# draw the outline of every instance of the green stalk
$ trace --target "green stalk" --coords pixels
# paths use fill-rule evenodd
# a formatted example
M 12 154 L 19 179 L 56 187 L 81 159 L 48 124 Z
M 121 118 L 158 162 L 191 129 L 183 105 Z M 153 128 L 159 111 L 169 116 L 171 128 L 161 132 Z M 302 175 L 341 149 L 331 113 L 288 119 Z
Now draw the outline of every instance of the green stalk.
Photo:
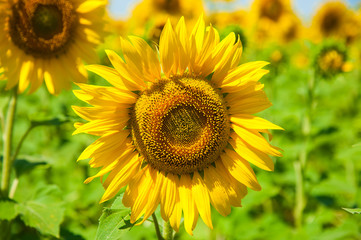
M 12 144 L 13 129 L 17 102 L 17 87 L 14 87 L 12 94 L 10 98 L 6 118 L 4 125 L 3 142 L 3 156 L 2 173 L 1 182 L 0 195 L 5 198 L 10 198 L 9 193 L 10 179 L 12 164 L 13 164 L 11 156 Z M 10 238 L 11 225 L 11 221 L 2 220 L 0 223 L 0 230 L 2 233 L 2 239 L 6 240 Z
M 10 179 L 11 169 L 13 162 L 11 156 L 12 143 L 13 129 L 14 122 L 17 102 L 17 87 L 13 87 L 13 93 L 11 97 L 9 102 L 8 111 L 6 117 L 4 133 L 3 138 L 4 145 L 3 152 L 3 162 L 2 171 L 1 188 L 1 192 L 3 197 L 8 197 L 9 191 Z
M 173 230 L 172 225 L 171 227 L 169 220 L 168 222 L 164 222 L 164 226 L 163 231 L 164 239 L 167 240 L 173 240 Z
M 295 173 L 296 181 L 296 202 L 294 212 L 294 218 L 295 224 L 298 229 L 302 228 L 303 218 L 303 212 L 305 207 L 305 203 L 303 175 L 303 171 L 302 166 L 300 161 L 296 161 L 294 164 Z
M 296 194 L 295 197 L 295 201 L 294 218 L 295 224 L 298 229 L 302 228 L 303 222 L 303 213 L 306 205 L 307 199 L 305 192 L 304 185 L 304 176 L 306 169 L 306 165 L 308 157 L 308 148 L 310 140 L 311 129 L 312 125 L 311 121 L 311 117 L 314 106 L 314 100 L 315 78 L 315 74 L 309 78 L 308 86 L 307 107 L 306 112 L 302 122 L 302 133 L 304 140 L 304 145 L 299 155 L 299 159 L 294 163 L 295 175 L 296 179 L 295 190 Z
M 155 213 L 152 214 L 153 222 L 155 227 L 156 233 L 158 240 L 164 240 L 160 232 L 158 220 L 157 219 Z

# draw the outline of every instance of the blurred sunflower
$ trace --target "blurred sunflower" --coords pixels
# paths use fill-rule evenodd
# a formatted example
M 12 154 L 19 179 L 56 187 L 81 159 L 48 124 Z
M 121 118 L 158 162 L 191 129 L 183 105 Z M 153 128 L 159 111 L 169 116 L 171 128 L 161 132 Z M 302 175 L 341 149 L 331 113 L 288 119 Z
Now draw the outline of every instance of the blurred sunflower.
M 291 41 L 299 37 L 302 27 L 301 21 L 298 18 L 293 11 L 289 0 L 257 0 L 253 2 L 251 12 L 251 19 L 253 31 L 253 42 L 260 43 L 267 41 L 278 41 L 282 43 Z
M 277 23 L 283 14 L 292 12 L 289 0 L 255 0 L 252 5 L 252 14 L 258 19 L 266 19 L 270 20 Z
M 204 12 L 202 0 L 143 0 L 136 6 L 132 12 L 131 16 L 127 22 L 127 31 L 138 36 L 141 36 L 149 41 L 153 41 L 158 44 L 159 42 L 160 33 L 164 27 L 167 19 L 170 19 L 173 24 L 176 24 L 179 18 L 183 16 L 187 22 L 187 29 L 190 30 L 191 28 L 190 26 L 195 24 L 198 16 Z
M 0 59 L 8 77 L 7 90 L 18 85 L 19 92 L 24 92 L 30 84 L 30 94 L 39 88 L 44 79 L 50 94 L 57 94 L 63 89 L 70 89 L 71 81 L 86 82 L 87 74 L 82 61 L 94 62 L 97 58 L 94 48 L 100 41 L 103 34 L 103 26 L 102 19 L 98 16 L 102 16 L 107 2 L 103 0 L 13 0 L 1 0 L 0 11 L 0 40 L 1 44 Z
M 311 39 L 319 41 L 323 38 L 332 37 L 340 38 L 344 40 L 348 43 L 353 41 L 360 36 L 361 32 L 361 24 L 360 19 L 353 11 L 348 9 L 346 5 L 342 2 L 336 1 L 338 2 L 329 2 L 323 5 L 316 13 L 312 20 L 311 31 Z
M 206 28 L 203 18 L 199 18 L 191 34 L 187 34 L 184 18 L 181 18 L 174 30 L 168 20 L 160 37 L 159 51 L 160 57 L 142 38 L 131 36 L 128 40 L 120 39 L 124 58 L 119 57 L 115 52 L 107 49 L 107 54 L 115 69 L 99 65 L 91 65 L 86 68 L 106 79 L 114 87 L 103 87 L 84 84 L 78 84 L 81 89 L 73 91 L 77 97 L 94 107 L 81 107 L 73 106 L 74 112 L 89 122 L 76 124 L 75 134 L 83 132 L 101 137 L 84 150 L 78 160 L 91 158 L 89 163 L 91 167 L 102 167 L 98 173 L 84 181 L 87 183 L 98 177 L 107 176 L 103 183 L 106 190 L 100 202 L 107 201 L 116 195 L 122 187 L 127 186 L 123 198 L 124 205 L 131 208 L 131 222 L 133 223 L 143 216 L 142 223 L 151 215 L 160 203 L 162 217 L 178 232 L 183 211 L 185 229 L 190 235 L 196 225 L 199 214 L 208 227 L 212 228 L 210 204 L 214 206 L 218 212 L 224 216 L 231 212 L 231 206 L 241 206 L 241 200 L 247 193 L 247 187 L 257 191 L 261 188 L 249 163 L 271 172 L 274 168 L 273 160 L 267 155 L 282 156 L 278 148 L 271 145 L 264 138 L 261 133 L 269 133 L 268 129 L 282 129 L 263 119 L 252 115 L 271 106 L 263 90 L 263 85 L 257 81 L 269 71 L 262 69 L 267 63 L 260 61 L 248 63 L 238 66 L 242 51 L 241 45 L 233 33 L 220 42 L 218 32 L 211 26 Z
M 220 38 L 221 40 L 227 36 L 231 32 L 235 33 L 237 38 L 239 37 L 242 43 L 243 50 L 245 49 L 247 44 L 247 36 L 249 32 L 249 27 L 250 27 L 248 18 L 249 16 L 247 11 L 243 10 L 238 10 L 231 12 L 216 12 L 211 14 L 208 19 L 217 28 L 220 33 Z
M 238 25 L 243 27 L 241 28 L 248 28 L 249 26 L 249 15 L 248 11 L 244 10 L 241 10 L 243 9 L 231 12 L 215 12 L 209 15 L 209 21 L 213 23 L 217 28 L 221 29 L 226 27 L 230 25 Z
M 279 23 L 277 28 L 275 28 L 276 32 L 275 34 L 278 38 L 280 42 L 286 42 L 284 43 L 290 42 L 296 39 L 300 38 L 303 31 L 303 27 L 301 22 L 299 18 L 294 14 L 284 14 L 280 19 L 280 23 Z
M 339 44 L 326 43 L 324 46 L 322 46 L 315 58 L 315 62 L 317 73 L 326 78 L 330 78 L 334 76 L 343 72 L 347 72 L 351 71 L 353 67 L 351 63 L 347 61 L 346 49 Z

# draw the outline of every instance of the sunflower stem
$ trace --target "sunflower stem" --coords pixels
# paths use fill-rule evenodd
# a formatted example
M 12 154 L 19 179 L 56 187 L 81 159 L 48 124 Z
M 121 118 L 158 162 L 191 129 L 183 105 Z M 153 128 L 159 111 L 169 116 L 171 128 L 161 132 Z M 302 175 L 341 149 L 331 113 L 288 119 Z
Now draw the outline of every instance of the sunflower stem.
M 17 156 L 19 153 L 23 143 L 26 138 L 31 131 L 34 127 L 35 126 L 31 125 L 24 134 L 17 145 L 16 149 L 11 159 L 13 159 L 10 161 L 14 162 L 15 161 Z
M 316 82 L 315 84 L 316 77 L 314 72 L 309 79 L 308 86 L 307 90 L 308 90 L 306 110 L 305 115 L 302 121 L 302 133 L 304 140 L 304 144 L 302 149 L 299 155 L 299 159 L 294 163 L 295 174 L 296 180 L 295 189 L 296 193 L 295 197 L 295 201 L 294 218 L 295 224 L 298 229 L 302 228 L 303 222 L 303 213 L 306 205 L 307 199 L 305 193 L 304 184 L 305 186 L 304 180 L 304 176 L 306 169 L 306 165 L 308 157 L 308 148 L 310 140 L 312 123 L 311 118 L 315 102 L 314 93 Z
M 152 215 L 152 216 L 156 232 L 156 233 L 158 240 L 164 240 L 160 232 L 159 225 L 157 218 L 154 212 Z
M 12 143 L 13 129 L 14 122 L 17 102 L 17 87 L 13 87 L 13 92 L 10 98 L 8 109 L 5 122 L 3 140 L 4 145 L 3 148 L 3 160 L 2 169 L 1 188 L 1 192 L 3 197 L 7 198 L 9 193 L 10 177 L 11 173 L 11 169 L 13 162 L 11 156 Z
M 8 108 L 4 125 L 3 142 L 3 155 L 2 170 L 0 194 L 2 198 L 9 198 L 9 192 L 10 180 L 12 164 L 13 164 L 11 156 L 12 142 L 13 130 L 17 101 L 17 87 L 14 87 L 12 94 L 10 98 Z M 0 223 L 0 230 L 2 234 L 2 239 L 6 240 L 10 238 L 11 225 L 11 221 L 2 220 Z
M 169 220 L 168 222 L 164 222 L 163 232 L 164 238 L 166 240 L 173 240 L 173 230 L 172 225 L 171 227 Z

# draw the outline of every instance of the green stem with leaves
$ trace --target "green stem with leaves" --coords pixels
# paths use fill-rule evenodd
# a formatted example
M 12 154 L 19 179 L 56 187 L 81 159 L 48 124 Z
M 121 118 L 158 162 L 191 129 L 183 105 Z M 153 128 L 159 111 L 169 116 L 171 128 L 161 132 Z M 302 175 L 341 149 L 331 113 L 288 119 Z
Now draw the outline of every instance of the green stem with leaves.
M 1 180 L 1 192 L 3 197 L 8 197 L 9 191 L 10 181 L 11 169 L 13 162 L 11 155 L 12 143 L 13 129 L 15 117 L 16 108 L 17 104 L 17 87 L 14 87 L 13 92 L 10 99 L 7 113 L 5 122 L 3 140 L 4 143 L 3 154 L 2 179 Z

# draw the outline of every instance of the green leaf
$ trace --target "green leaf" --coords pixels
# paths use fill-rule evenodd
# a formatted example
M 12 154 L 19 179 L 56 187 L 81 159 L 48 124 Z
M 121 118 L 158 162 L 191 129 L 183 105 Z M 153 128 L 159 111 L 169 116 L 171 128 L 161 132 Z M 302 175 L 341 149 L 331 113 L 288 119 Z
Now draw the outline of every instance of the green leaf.
M 66 119 L 62 120 L 59 118 L 52 118 L 54 119 L 40 121 L 36 121 L 32 120 L 31 123 L 31 124 L 33 127 L 40 126 L 48 125 L 53 126 L 57 126 L 70 121 L 68 120 L 70 119 Z
M 43 234 L 49 234 L 59 238 L 59 228 L 61 223 L 63 219 L 64 212 L 64 208 L 62 207 L 62 203 L 60 191 L 57 186 L 53 185 L 39 188 L 36 192 L 33 199 L 19 204 L 19 210 L 21 218 L 27 226 L 35 228 Z
M 32 170 L 37 167 L 42 165 L 46 165 L 47 163 L 43 161 L 39 162 L 31 162 L 25 159 L 16 159 L 14 162 L 14 166 L 15 172 L 17 176 L 18 177 L 19 177 L 25 173 L 26 173 Z
M 15 218 L 19 213 L 17 203 L 14 201 L 7 199 L 1 199 L 0 202 L 0 220 L 11 220 Z
M 104 208 L 103 213 L 99 220 L 99 225 L 96 236 L 96 240 L 101 240 L 105 239 L 112 240 L 120 239 L 121 235 L 125 229 L 130 229 L 135 225 L 130 223 L 130 209 L 125 207 L 122 203 L 122 195 L 116 199 L 110 208 Z
M 341 208 L 348 212 L 352 214 L 361 214 L 361 208 Z

